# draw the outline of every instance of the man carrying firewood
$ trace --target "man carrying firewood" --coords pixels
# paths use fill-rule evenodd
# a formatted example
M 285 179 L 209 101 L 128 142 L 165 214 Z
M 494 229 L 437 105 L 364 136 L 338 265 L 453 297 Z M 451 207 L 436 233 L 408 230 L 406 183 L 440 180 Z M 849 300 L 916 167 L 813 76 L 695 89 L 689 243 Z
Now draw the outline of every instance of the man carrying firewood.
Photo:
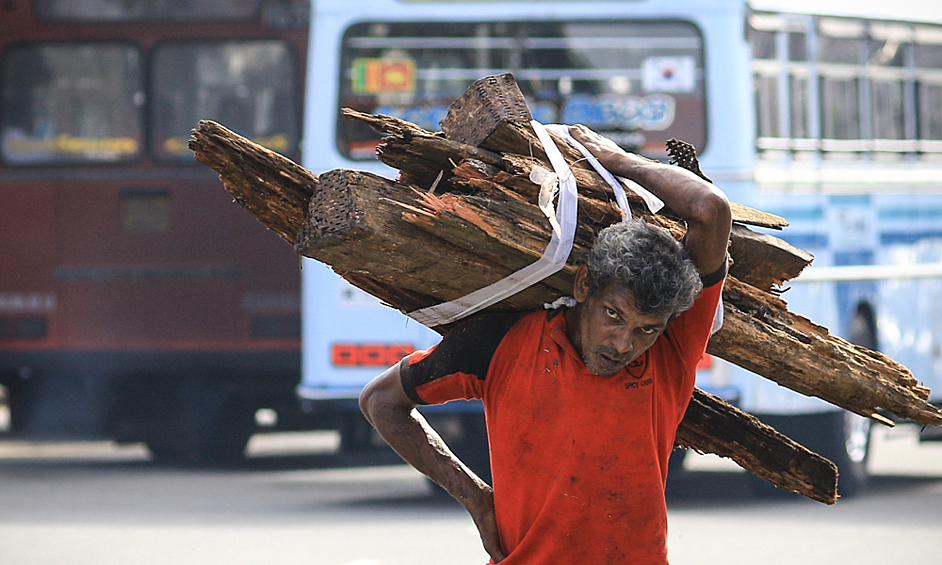
M 470 512 L 493 563 L 546 565 L 620 563 L 667 564 L 667 515 L 664 495 L 669 457 L 677 429 L 693 391 L 697 363 L 705 352 L 726 272 L 731 218 L 728 200 L 717 188 L 686 170 L 626 153 L 611 141 L 582 126 L 572 126 L 569 132 L 595 155 L 604 167 L 647 188 L 687 222 L 687 232 L 681 244 L 663 229 L 635 220 L 603 229 L 575 277 L 573 306 L 527 314 L 479 316 L 457 326 L 436 347 L 410 355 L 368 384 L 360 396 L 361 409 L 385 440 L 407 461 L 455 497 Z M 489 436 L 493 489 L 460 462 L 414 408 L 461 398 L 483 400 Z

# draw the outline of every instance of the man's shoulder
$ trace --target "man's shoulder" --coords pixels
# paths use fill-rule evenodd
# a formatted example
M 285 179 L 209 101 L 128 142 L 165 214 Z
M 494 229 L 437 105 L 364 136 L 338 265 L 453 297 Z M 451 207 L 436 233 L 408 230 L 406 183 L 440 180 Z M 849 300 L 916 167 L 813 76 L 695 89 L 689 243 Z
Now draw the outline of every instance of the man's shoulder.
M 541 312 L 510 312 L 479 315 L 459 324 L 447 334 L 444 341 L 458 340 L 465 341 L 472 341 L 483 340 L 492 341 L 496 338 L 502 339 L 514 326 L 525 320 L 532 319 L 532 316 Z
M 431 380 L 457 372 L 474 375 L 483 380 L 492 356 L 507 334 L 524 318 L 528 316 L 528 312 L 513 312 L 509 313 L 484 314 L 475 316 L 459 323 L 446 334 L 440 343 L 430 350 L 420 355 L 413 355 L 408 368 L 409 373 L 421 374 L 420 381 Z

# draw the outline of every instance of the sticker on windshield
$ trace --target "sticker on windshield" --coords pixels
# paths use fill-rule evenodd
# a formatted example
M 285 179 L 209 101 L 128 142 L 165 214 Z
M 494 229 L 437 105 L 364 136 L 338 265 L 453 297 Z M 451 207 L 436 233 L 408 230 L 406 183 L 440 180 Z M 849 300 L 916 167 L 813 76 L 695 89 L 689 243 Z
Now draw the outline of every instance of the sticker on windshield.
M 642 68 L 643 88 L 645 92 L 671 92 L 678 93 L 694 92 L 696 85 L 696 63 L 693 57 L 686 56 L 682 57 L 650 57 L 644 60 Z
M 413 93 L 415 89 L 415 63 L 412 59 L 404 58 L 356 58 L 352 64 L 352 91 L 356 94 L 376 95 L 381 94 L 390 94 Z

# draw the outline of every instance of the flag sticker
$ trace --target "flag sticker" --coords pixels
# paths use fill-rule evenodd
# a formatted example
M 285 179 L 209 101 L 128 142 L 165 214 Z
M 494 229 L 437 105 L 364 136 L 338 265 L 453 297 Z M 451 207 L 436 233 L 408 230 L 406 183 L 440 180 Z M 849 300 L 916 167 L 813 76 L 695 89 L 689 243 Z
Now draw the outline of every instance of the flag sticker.
M 415 89 L 415 62 L 411 59 L 399 58 L 395 59 L 385 58 L 358 58 L 353 61 L 352 68 L 352 91 L 356 94 L 374 95 L 396 93 L 412 93 Z
M 643 64 L 643 89 L 647 92 L 691 92 L 695 90 L 696 84 L 696 73 L 695 58 L 687 56 L 688 57 L 648 57 Z

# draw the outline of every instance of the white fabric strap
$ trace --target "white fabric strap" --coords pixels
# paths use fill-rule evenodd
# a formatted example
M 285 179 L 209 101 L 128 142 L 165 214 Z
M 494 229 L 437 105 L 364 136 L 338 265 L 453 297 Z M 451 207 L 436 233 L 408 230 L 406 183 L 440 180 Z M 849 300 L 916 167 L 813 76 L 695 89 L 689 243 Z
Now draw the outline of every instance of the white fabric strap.
M 603 167 L 595 156 L 569 133 L 568 126 L 560 124 L 548 124 L 545 128 L 562 137 L 580 151 L 593 167 L 613 189 L 617 203 L 622 213 L 622 217 L 623 221 L 629 221 L 632 217 L 626 194 L 622 186 L 608 170 Z
M 652 213 L 656 213 L 665 206 L 662 200 L 639 184 L 627 178 L 614 175 L 602 166 L 596 157 L 569 133 L 569 126 L 558 124 L 550 124 L 545 127 L 565 139 L 579 150 L 596 171 L 613 189 L 617 204 L 622 211 L 623 221 L 631 220 L 631 213 L 623 185 L 628 187 L 642 199 Z
M 429 327 L 439 326 L 456 321 L 481 310 L 529 287 L 562 269 L 565 265 L 572 248 L 577 219 L 578 196 L 574 177 L 562 155 L 542 124 L 533 120 L 531 124 L 542 144 L 560 182 L 560 193 L 557 204 L 556 216 L 561 228 L 559 236 L 554 232 L 548 245 L 540 259 L 503 279 L 455 300 L 435 305 L 408 313 L 409 317 Z
M 711 336 L 717 332 L 722 328 L 724 321 L 724 307 L 722 294 L 719 299 L 710 334 Z
M 661 199 L 634 181 L 618 175 L 617 179 L 639 196 L 641 197 L 650 211 L 655 214 L 661 210 L 665 204 Z M 593 165 L 595 165 L 597 161 L 593 161 Z

